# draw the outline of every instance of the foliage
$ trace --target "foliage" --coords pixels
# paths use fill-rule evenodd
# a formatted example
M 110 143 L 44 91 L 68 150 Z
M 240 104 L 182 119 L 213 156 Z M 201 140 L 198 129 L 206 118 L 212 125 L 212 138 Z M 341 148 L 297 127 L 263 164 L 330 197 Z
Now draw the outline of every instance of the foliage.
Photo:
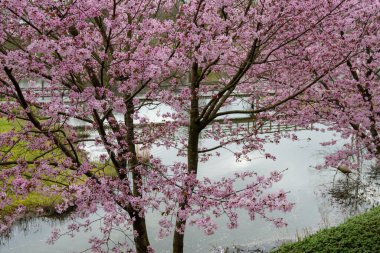
M 0 179 L 5 182 L 0 193 L 0 208 L 13 204 L 15 196 L 25 197 L 32 192 L 61 196 L 62 200 L 55 208 L 59 213 L 76 206 L 75 216 L 89 219 L 100 210 L 105 214 L 100 219 L 104 234 L 90 240 L 92 252 L 103 252 L 107 248 L 116 252 L 134 250 L 139 253 L 152 252 L 145 222 L 146 214 L 150 209 L 161 214 L 159 238 L 173 234 L 173 253 L 183 252 L 184 233 L 188 225 L 195 225 L 210 235 L 218 228 L 214 220 L 223 215 L 227 216 L 229 229 L 238 227 L 237 209 L 245 209 L 253 221 L 258 215 L 279 226 L 286 225 L 284 221 L 270 217 L 272 211 L 290 211 L 293 205 L 287 201 L 285 191 L 270 192 L 272 185 L 281 179 L 282 173 L 274 171 L 263 177 L 250 170 L 217 181 L 199 177 L 200 163 L 206 163 L 212 156 L 220 156 L 219 149 L 237 145 L 236 160 L 249 159 L 250 152 L 259 151 L 267 158 L 276 159 L 264 149 L 264 144 L 270 142 L 278 143 L 282 137 L 297 138 L 283 133 L 260 133 L 267 121 L 307 123 L 316 119 L 305 112 L 309 104 L 297 103 L 318 90 L 319 84 L 346 73 L 345 65 L 363 52 L 368 36 L 367 27 L 377 22 L 376 15 L 379 5 L 373 1 L 339 0 L 224 1 L 124 0 L 116 1 L 104 0 L 52 1 L 7 0 L 0 2 L 0 93 L 3 98 L 0 104 L 0 114 L 11 120 L 24 120 L 23 128 L 0 134 L 0 147 L 12 147 L 20 142 L 27 150 L 39 151 L 38 156 L 15 156 L 15 150 L 1 151 Z M 172 163 L 151 155 L 139 156 L 138 151 L 149 155 L 149 150 L 162 146 L 172 151 L 177 159 Z M 233 117 L 248 117 L 256 122 L 253 127 L 242 124 L 233 125 Z M 93 223 L 90 219 L 86 224 L 72 224 L 67 228 L 71 232 L 87 229 Z M 87 151 L 88 144 L 102 148 L 106 153 L 93 157 Z M 8 229 L 18 212 L 3 219 L 0 230 Z M 124 235 L 125 241 L 115 242 L 109 238 L 115 230 Z M 76 123 L 93 135 L 79 135 L 75 128 Z M 51 243 L 60 237 L 60 231 L 54 231 Z M 246 187 L 238 188 L 237 181 L 246 181 Z M 332 83 L 345 86 L 345 81 Z M 234 110 L 235 103 L 244 105 Z
M 329 252 L 366 252 L 371 253 L 380 251 L 380 244 L 378 243 L 380 240 L 380 207 L 376 207 L 366 213 L 357 216 L 348 220 L 342 224 L 336 227 L 325 229 L 298 242 L 293 243 L 281 246 L 280 248 L 274 251 L 274 253 L 284 253 L 288 252 L 295 253 L 306 253 L 311 252 L 316 253 Z
M 14 122 L 10 122 L 7 120 L 3 118 L 0 118 L 0 133 L 6 132 L 12 129 L 14 126 L 15 125 Z
M 56 196 L 52 196 L 48 197 L 35 192 L 31 192 L 24 198 L 16 198 L 15 196 L 11 196 L 14 200 L 11 205 L 6 206 L 0 210 L 0 218 L 1 218 L 14 212 L 20 207 L 24 207 L 26 212 L 37 212 L 43 208 L 52 207 L 59 202 Z M 13 129 L 20 130 L 22 127 L 22 121 L 15 122 L 9 121 L 4 118 L 0 118 L 0 133 L 7 133 Z M 16 145 L 12 150 L 15 157 L 20 157 L 21 154 L 31 153 L 22 148 L 21 145 Z M 30 154 L 26 157 L 33 157 L 33 154 Z M 2 147 L 3 150 L 6 147 Z M 36 150 L 34 153 L 36 156 Z
M 0 218 L 10 214 L 16 210 L 20 207 L 24 208 L 26 213 L 37 213 L 43 215 L 49 215 L 56 204 L 60 203 L 61 199 L 59 196 L 55 195 L 46 196 L 37 192 L 29 192 L 26 196 L 22 197 L 18 196 L 12 196 L 12 193 L 9 193 L 13 199 L 12 204 L 4 207 L 0 212 Z M 41 152 L 37 150 L 32 151 L 25 149 L 21 143 L 19 143 L 12 148 L 12 153 L 15 158 L 19 158 L 23 155 L 28 158 L 29 157 L 34 157 L 40 155 Z M 10 121 L 4 118 L 0 118 L 0 133 L 6 133 L 14 129 L 18 131 L 22 128 L 22 121 Z M 97 166 L 95 162 L 95 167 L 94 172 L 97 173 L 101 172 L 108 176 L 116 177 L 117 175 L 114 168 L 111 166 L 107 166 L 105 167 L 100 164 Z M 55 179 L 60 183 L 63 184 L 67 183 L 65 175 Z M 46 185 L 51 185 L 52 183 L 47 177 L 44 183 Z
M 356 45 L 360 50 L 343 64 L 340 69 L 329 72 L 329 78 L 320 80 L 318 84 L 303 94 L 298 101 L 294 100 L 286 105 L 290 108 L 303 108 L 294 113 L 303 116 L 297 117 L 291 113 L 287 115 L 295 124 L 309 124 L 315 122 L 322 122 L 329 127 L 328 129 L 339 133 L 336 138 L 322 144 L 327 146 L 336 144 L 338 138 L 349 139 L 342 149 L 337 150 L 337 152 L 330 154 L 326 157 L 325 166 L 330 166 L 338 168 L 341 166 L 354 170 L 358 169 L 360 165 L 357 160 L 352 158 L 361 154 L 368 160 L 374 159 L 378 161 L 380 157 L 380 75 L 379 26 L 378 13 L 379 7 L 377 4 L 368 6 L 362 20 L 356 21 L 365 24 L 362 31 L 363 36 L 361 42 Z M 341 31 L 341 38 L 349 40 L 351 35 L 352 31 L 347 32 Z

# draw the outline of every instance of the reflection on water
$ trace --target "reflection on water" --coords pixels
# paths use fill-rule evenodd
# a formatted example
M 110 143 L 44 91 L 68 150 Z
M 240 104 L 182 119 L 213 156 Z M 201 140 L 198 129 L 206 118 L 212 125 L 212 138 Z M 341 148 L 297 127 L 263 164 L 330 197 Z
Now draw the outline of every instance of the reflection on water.
M 380 204 L 380 166 L 372 166 L 368 164 L 363 164 L 360 170 L 356 171 L 348 176 L 338 171 L 334 175 L 331 181 L 326 178 L 327 183 L 321 184 L 318 188 L 320 187 L 320 191 L 315 195 L 320 197 L 320 199 L 326 199 L 325 205 L 319 205 L 319 212 L 321 216 L 320 227 L 318 228 L 326 228 L 336 224 L 331 221 L 331 210 L 337 210 L 344 216 L 349 217 L 363 212 L 371 208 Z M 219 253 L 267 253 L 284 243 L 292 241 L 288 239 L 280 240 L 275 240 L 258 244 L 254 246 L 237 246 L 215 247 L 212 252 Z M 297 237 L 303 237 L 313 233 L 316 229 L 309 229 L 306 227 L 302 230 L 297 232 Z
M 334 180 L 332 185 L 327 191 L 328 195 L 331 199 L 331 203 L 339 206 L 346 211 L 352 215 L 362 212 L 367 209 L 376 206 L 380 204 L 380 166 L 366 166 L 360 170 L 347 176 L 345 175 L 340 175 L 340 177 Z
M 261 154 L 253 154 L 251 161 L 236 162 L 235 156 L 227 151 L 223 151 L 220 158 L 213 158 L 208 162 L 200 165 L 199 176 L 214 179 L 228 176 L 236 172 L 246 170 L 253 170 L 261 174 L 266 174 L 273 170 L 283 170 L 288 168 L 282 180 L 272 190 L 283 189 L 289 193 L 289 199 L 297 205 L 291 212 L 286 214 L 274 213 L 273 216 L 281 216 L 285 218 L 289 225 L 285 228 L 280 229 L 260 218 L 250 223 L 247 213 L 240 212 L 238 229 L 230 230 L 225 226 L 226 221 L 223 217 L 218 220 L 219 229 L 214 235 L 207 237 L 197 229 L 191 226 L 187 229 L 185 239 L 185 252 L 203 253 L 210 252 L 228 247 L 232 250 L 232 245 L 240 245 L 234 250 L 253 248 L 256 244 L 268 249 L 273 246 L 273 242 L 294 239 L 299 235 L 312 232 L 324 227 L 335 225 L 355 213 L 362 211 L 379 202 L 379 179 L 380 169 L 376 168 L 366 171 L 364 167 L 360 173 L 352 173 L 348 179 L 341 173 L 336 174 L 336 170 L 326 170 L 318 171 L 313 168 L 323 161 L 323 155 L 333 150 L 327 150 L 318 143 L 333 139 L 333 133 L 327 133 L 307 131 L 296 132 L 300 141 L 283 140 L 279 145 L 273 144 L 267 144 L 265 148 L 276 156 L 276 161 L 263 158 Z M 52 246 L 45 243 L 53 227 L 65 229 L 71 220 L 55 221 L 39 218 L 30 221 L 27 227 L 21 224 L 15 226 L 8 240 L 3 240 L 4 244 L 0 248 L 0 252 L 9 253 L 33 253 L 37 252 L 62 253 L 85 250 L 88 246 L 87 242 L 90 236 L 101 232 L 96 227 L 89 233 L 79 233 L 75 238 L 63 237 L 56 244 Z M 151 241 L 158 253 L 171 251 L 171 238 L 158 241 L 157 237 L 159 216 L 154 213 L 149 213 L 147 218 Z M 178 159 L 171 151 L 161 147 L 151 150 L 152 154 L 169 164 Z

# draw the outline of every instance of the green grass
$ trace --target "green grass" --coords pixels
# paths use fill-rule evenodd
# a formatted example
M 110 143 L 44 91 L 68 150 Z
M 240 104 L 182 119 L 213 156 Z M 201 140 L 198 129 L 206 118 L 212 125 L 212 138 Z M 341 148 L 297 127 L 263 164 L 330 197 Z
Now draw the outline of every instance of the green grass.
M 11 213 L 20 205 L 22 205 L 26 208 L 27 212 L 32 213 L 39 209 L 44 208 L 52 209 L 50 208 L 58 203 L 62 199 L 58 196 L 47 197 L 43 195 L 36 192 L 32 192 L 24 197 L 11 195 L 13 194 L 9 192 L 9 193 L 14 200 L 12 205 L 6 207 L 0 211 L 0 218 Z M 36 150 L 30 151 L 27 144 L 23 142 L 18 142 L 12 149 L 12 156 L 9 160 L 16 160 L 21 157 L 27 160 L 32 160 L 43 152 Z M 23 124 L 22 120 L 10 121 L 0 117 L 0 133 L 3 133 L 14 130 L 17 131 L 21 129 Z M 114 167 L 110 165 L 104 165 L 100 163 L 93 163 L 98 168 L 93 171 L 100 176 L 106 176 L 117 177 L 116 171 Z M 54 157 L 62 157 L 63 155 L 57 150 L 46 155 L 45 158 Z M 69 183 L 64 174 L 60 176 L 53 179 L 61 183 Z M 7 150 L 8 147 L 0 147 L 0 151 L 1 149 Z M 46 186 L 52 184 L 51 182 L 45 182 Z M 79 179 L 78 184 L 82 183 Z M 0 186 L 2 184 L 0 181 Z
M 44 209 L 48 208 L 49 210 L 62 200 L 58 197 L 47 197 L 35 192 L 33 192 L 28 194 L 25 198 L 19 198 L 14 200 L 12 204 L 12 205 L 7 206 L 2 210 L 0 212 L 0 219 L 2 215 L 3 216 L 10 214 L 21 205 L 25 207 L 27 212 L 30 213 L 36 213 L 40 208 Z
M 12 197 L 14 200 L 12 204 L 0 210 L 0 218 L 9 214 L 13 212 L 17 207 L 21 205 L 25 206 L 27 212 L 34 212 L 41 208 L 50 207 L 60 201 L 59 196 L 47 197 L 43 195 L 36 192 L 30 192 L 24 199 L 20 196 L 16 196 L 9 192 L 8 191 L 8 196 Z M 12 159 L 16 160 L 21 156 L 27 159 L 35 157 L 42 153 L 39 151 L 30 151 L 25 143 L 19 142 L 12 149 Z M 0 118 L 0 133 L 4 133 L 9 131 L 16 130 L 16 131 L 21 129 L 23 122 L 18 120 L 16 121 L 9 121 L 4 118 Z M 6 151 L 7 147 L 0 147 L 0 149 L 5 149 Z M 57 155 L 52 153 L 51 155 Z
M 12 130 L 14 127 L 16 130 L 20 128 L 19 123 L 15 124 L 14 122 L 11 122 L 4 118 L 0 118 L 0 133 L 2 133 Z
M 275 253 L 371 253 L 380 252 L 380 206 L 365 213 L 349 219 L 341 225 L 331 228 L 322 230 L 298 242 L 287 244 L 272 252 Z

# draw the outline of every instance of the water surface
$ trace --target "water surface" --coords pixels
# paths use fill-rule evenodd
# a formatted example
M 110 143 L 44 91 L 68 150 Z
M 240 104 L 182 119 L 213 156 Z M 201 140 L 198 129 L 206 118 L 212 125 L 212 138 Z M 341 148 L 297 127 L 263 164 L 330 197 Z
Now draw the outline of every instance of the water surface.
M 270 223 L 258 217 L 255 221 L 249 221 L 248 217 L 244 212 L 240 213 L 238 229 L 230 230 L 225 226 L 226 220 L 222 218 L 218 220 L 219 228 L 213 236 L 205 236 L 201 231 L 194 227 L 188 227 L 185 238 L 185 252 L 212 252 L 216 247 L 238 245 L 249 246 L 271 242 L 278 240 L 294 239 L 322 228 L 338 224 L 348 217 L 364 210 L 379 201 L 379 191 L 378 177 L 353 175 L 351 179 L 347 179 L 344 175 L 336 174 L 336 170 L 328 169 L 318 172 L 313 166 L 323 162 L 323 156 L 335 150 L 330 147 L 320 147 L 320 142 L 329 140 L 334 137 L 333 133 L 325 133 L 305 130 L 296 132 L 300 141 L 283 140 L 279 145 L 267 144 L 265 148 L 277 157 L 276 161 L 265 159 L 260 153 L 253 153 L 251 161 L 236 162 L 234 155 L 227 151 L 222 151 L 221 157 L 212 159 L 208 162 L 200 165 L 199 177 L 208 177 L 214 179 L 228 176 L 238 171 L 253 170 L 265 175 L 273 170 L 282 170 L 287 169 L 282 180 L 274 186 L 274 189 L 283 189 L 289 193 L 289 199 L 296 204 L 293 210 L 286 214 L 274 214 L 285 218 L 289 225 L 285 228 L 277 228 Z M 43 218 L 36 218 L 26 222 L 15 225 L 8 240 L 3 238 L 3 243 L 0 247 L 0 252 L 9 253 L 25 253 L 46 252 L 53 253 L 80 252 L 88 247 L 87 241 L 93 235 L 101 232 L 95 227 L 91 233 L 80 233 L 73 238 L 68 236 L 61 238 L 55 245 L 49 245 L 45 243 L 53 227 L 65 229 L 70 220 L 66 219 L 60 221 Z M 171 239 L 157 240 L 157 222 L 159 218 L 158 214 L 150 213 L 148 217 L 148 225 L 151 241 L 157 252 L 171 252 Z M 168 164 L 177 159 L 172 151 L 164 148 L 157 148 L 152 150 L 152 154 L 161 158 Z M 95 147 L 88 147 L 94 155 L 104 151 Z M 372 180 L 369 184 L 362 183 L 363 177 L 365 181 Z

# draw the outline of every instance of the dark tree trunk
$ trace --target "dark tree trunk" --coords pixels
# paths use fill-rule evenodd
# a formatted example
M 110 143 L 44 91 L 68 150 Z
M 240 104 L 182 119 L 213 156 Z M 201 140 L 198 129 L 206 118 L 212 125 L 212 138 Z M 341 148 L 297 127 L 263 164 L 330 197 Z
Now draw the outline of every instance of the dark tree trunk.
M 137 155 L 136 149 L 134 141 L 135 141 L 133 116 L 134 112 L 134 106 L 132 100 L 126 103 L 127 108 L 127 112 L 124 116 L 125 123 L 127 130 L 127 134 L 126 139 L 128 147 L 128 151 L 132 154 L 131 158 L 128 161 L 128 172 L 132 172 L 133 187 L 132 192 L 133 196 L 137 197 L 141 197 L 141 187 L 142 177 L 140 173 L 136 170 L 136 165 L 137 167 L 139 163 Z M 137 253 L 147 253 L 150 244 L 147 232 L 145 217 L 139 217 L 140 207 L 130 207 L 128 211 L 130 217 L 134 219 L 133 224 L 133 229 L 138 233 L 134 238 L 135 245 Z
M 192 66 L 191 80 L 191 88 L 192 96 L 191 100 L 190 117 L 189 123 L 187 155 L 188 175 L 192 174 L 195 176 L 197 175 L 198 163 L 198 157 L 199 159 L 198 150 L 200 133 L 201 129 L 199 121 L 199 100 L 197 92 L 199 87 L 198 78 L 198 64 L 194 63 Z M 183 253 L 184 239 L 184 235 L 186 224 L 186 219 L 180 219 L 177 217 L 174 234 L 173 241 L 173 253 Z M 194 185 L 184 185 L 184 189 L 183 196 L 184 194 L 183 202 L 179 204 L 179 209 L 185 210 L 188 206 L 188 190 L 192 191 L 194 189 Z
M 198 150 L 199 132 L 197 128 L 194 129 L 190 127 L 189 135 L 188 148 L 188 173 L 196 175 L 198 166 Z M 177 217 L 174 234 L 173 243 L 173 253 L 183 253 L 184 239 L 184 235 L 186 224 L 186 220 L 180 219 Z M 183 210 L 188 207 L 187 189 L 193 190 L 195 185 L 185 185 L 184 189 L 185 189 L 183 202 L 179 204 L 179 208 Z M 178 230 L 182 232 L 176 231 Z
M 129 214 L 129 215 L 135 219 L 133 222 L 133 230 L 137 232 L 137 236 L 134 236 L 135 247 L 137 253 L 146 253 L 148 252 L 148 248 L 150 244 L 147 232 L 145 218 L 139 216 L 137 211 Z

